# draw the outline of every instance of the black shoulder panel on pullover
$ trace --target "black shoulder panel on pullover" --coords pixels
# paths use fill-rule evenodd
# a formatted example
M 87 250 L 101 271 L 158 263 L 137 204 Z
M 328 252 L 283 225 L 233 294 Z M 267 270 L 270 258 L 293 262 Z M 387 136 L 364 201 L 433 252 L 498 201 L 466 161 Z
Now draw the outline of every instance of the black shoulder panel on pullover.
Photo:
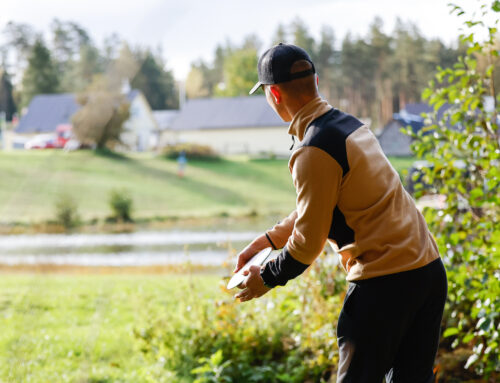
M 346 149 L 346 139 L 350 134 L 363 125 L 359 120 L 352 116 L 335 109 L 333 109 L 313 121 L 306 130 L 304 137 L 299 147 L 306 146 L 314 146 L 326 152 L 338 162 L 343 171 L 343 176 L 345 176 L 349 170 Z
M 349 171 L 349 167 L 346 148 L 346 141 L 349 135 L 362 126 L 364 124 L 354 117 L 335 109 L 333 109 L 313 121 L 306 130 L 304 137 L 299 147 L 306 146 L 313 146 L 323 150 L 333 157 L 341 167 L 344 177 Z M 351 227 L 349 227 L 341 210 L 336 206 L 333 213 L 332 221 L 328 237 L 336 241 L 340 248 L 348 244 L 353 243 L 355 234 Z

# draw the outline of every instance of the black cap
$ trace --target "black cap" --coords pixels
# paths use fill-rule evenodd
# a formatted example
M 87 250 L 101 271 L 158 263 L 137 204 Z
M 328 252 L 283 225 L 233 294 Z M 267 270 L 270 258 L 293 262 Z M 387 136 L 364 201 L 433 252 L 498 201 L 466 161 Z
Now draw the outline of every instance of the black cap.
M 308 53 L 303 49 L 297 46 L 290 44 L 285 44 L 281 43 L 274 46 L 262 54 L 258 63 L 258 76 L 259 80 L 250 91 L 249 94 L 253 94 L 261 85 L 277 84 L 308 76 L 315 73 L 315 67 Z M 293 64 L 300 60 L 305 60 L 312 64 L 312 68 L 310 69 L 294 73 L 290 72 Z

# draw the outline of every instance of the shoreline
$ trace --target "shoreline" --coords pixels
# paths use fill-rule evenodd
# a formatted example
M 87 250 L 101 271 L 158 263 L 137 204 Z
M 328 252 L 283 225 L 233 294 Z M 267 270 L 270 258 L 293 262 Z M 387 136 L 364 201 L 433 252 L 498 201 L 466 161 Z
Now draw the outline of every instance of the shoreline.
M 231 214 L 224 212 L 215 215 L 207 216 L 186 216 L 182 217 L 176 216 L 141 218 L 129 222 L 111 221 L 108 219 L 93 219 L 82 222 L 80 225 L 70 229 L 66 229 L 63 225 L 49 221 L 35 222 L 31 223 L 25 222 L 0 223 L 0 235 L 43 234 L 107 233 L 111 234 L 122 233 L 128 233 L 142 230 L 146 231 L 151 230 L 165 230 L 175 228 L 203 228 L 217 226 L 231 226 L 236 222 L 249 226 L 262 224 L 263 221 L 275 222 L 287 216 L 290 212 L 271 212 L 267 214 L 260 214 L 254 210 L 252 210 L 245 214 Z

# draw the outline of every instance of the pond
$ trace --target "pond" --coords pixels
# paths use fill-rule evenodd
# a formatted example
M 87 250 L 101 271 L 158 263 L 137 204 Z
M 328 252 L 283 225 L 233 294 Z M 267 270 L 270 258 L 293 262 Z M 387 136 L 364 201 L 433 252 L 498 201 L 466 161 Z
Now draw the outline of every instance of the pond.
M 159 231 L 141 231 L 130 233 L 108 234 L 56 234 L 10 235 L 0 236 L 0 264 L 5 266 L 36 265 L 112 266 L 157 266 L 181 264 L 188 263 L 206 266 L 221 266 L 236 250 L 240 249 L 262 232 L 246 230 L 177 230 Z

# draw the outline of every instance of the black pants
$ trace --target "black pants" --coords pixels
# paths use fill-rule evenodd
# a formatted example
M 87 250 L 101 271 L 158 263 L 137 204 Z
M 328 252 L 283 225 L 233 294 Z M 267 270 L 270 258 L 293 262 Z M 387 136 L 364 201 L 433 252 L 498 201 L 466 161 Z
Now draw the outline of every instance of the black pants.
M 337 383 L 362 383 L 367 382 L 382 383 L 384 376 L 387 382 L 396 383 L 404 382 L 427 383 L 433 381 L 433 366 L 440 336 L 440 325 L 447 293 L 446 271 L 440 258 L 423 267 L 409 271 L 350 283 L 339 319 L 337 333 L 340 354 Z

